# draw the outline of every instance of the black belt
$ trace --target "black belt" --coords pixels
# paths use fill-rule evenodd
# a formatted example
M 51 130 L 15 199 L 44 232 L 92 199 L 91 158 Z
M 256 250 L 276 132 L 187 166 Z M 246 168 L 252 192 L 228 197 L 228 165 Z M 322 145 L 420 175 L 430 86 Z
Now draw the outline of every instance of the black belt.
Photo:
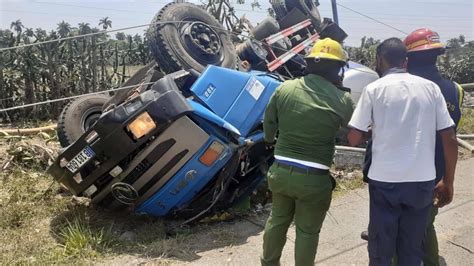
M 304 168 L 302 168 L 295 166 L 288 165 L 280 162 L 274 162 L 275 166 L 290 170 L 291 171 L 306 174 L 322 175 L 329 174 L 329 170 L 327 169 L 322 169 L 310 167 Z

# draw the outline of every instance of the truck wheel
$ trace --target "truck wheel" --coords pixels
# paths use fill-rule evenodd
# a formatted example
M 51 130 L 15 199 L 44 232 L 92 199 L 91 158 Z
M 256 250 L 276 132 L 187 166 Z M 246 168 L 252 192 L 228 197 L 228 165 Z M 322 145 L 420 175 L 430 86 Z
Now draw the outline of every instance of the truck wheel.
M 251 30 L 251 35 L 253 35 L 256 40 L 260 41 L 270 36 L 271 35 L 276 33 L 280 31 L 280 27 L 277 21 L 272 17 L 267 17 Z
M 294 8 L 298 8 L 299 9 L 304 13 L 309 16 L 309 17 L 317 29 L 321 23 L 321 17 L 316 4 L 314 0 L 285 0 L 286 8 L 287 6 L 288 11 L 290 11 Z
M 102 113 L 102 106 L 111 98 L 104 95 L 91 95 L 76 99 L 68 104 L 66 106 L 61 113 L 58 120 L 57 134 L 61 146 L 66 147 L 70 145 L 83 135 L 85 131 L 95 124 Z
M 152 25 L 148 31 L 150 38 L 150 47 L 152 54 L 160 68 L 166 73 L 171 73 L 180 70 L 194 69 L 201 73 L 209 64 L 235 69 L 237 65 L 237 57 L 235 49 L 231 41 L 230 35 L 216 19 L 199 7 L 190 3 L 170 3 L 161 9 L 152 21 Z M 166 21 L 172 21 L 167 24 Z

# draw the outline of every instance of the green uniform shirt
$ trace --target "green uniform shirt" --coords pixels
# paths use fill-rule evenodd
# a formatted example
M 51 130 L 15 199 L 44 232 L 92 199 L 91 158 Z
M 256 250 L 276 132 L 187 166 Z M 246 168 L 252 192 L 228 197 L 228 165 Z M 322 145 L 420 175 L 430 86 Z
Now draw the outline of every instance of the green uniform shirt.
M 351 117 L 353 110 L 353 105 L 349 93 L 342 91 L 321 76 L 311 74 L 297 79 L 286 81 L 274 92 L 265 111 L 264 124 L 265 141 L 270 143 L 274 141 L 278 130 L 278 139 L 275 149 L 275 155 L 317 163 L 330 166 L 334 155 L 335 135 L 341 126 L 346 126 Z

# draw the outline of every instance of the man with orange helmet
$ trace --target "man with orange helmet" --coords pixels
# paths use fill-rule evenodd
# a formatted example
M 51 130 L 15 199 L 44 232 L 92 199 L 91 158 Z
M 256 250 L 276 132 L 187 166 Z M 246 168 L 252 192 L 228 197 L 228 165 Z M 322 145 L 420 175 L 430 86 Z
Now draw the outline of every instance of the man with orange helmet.
M 445 47 L 440 41 L 439 35 L 435 32 L 427 28 L 422 28 L 414 31 L 408 35 L 404 41 L 408 52 L 408 62 L 407 69 L 409 73 L 425 78 L 437 84 L 440 88 L 446 102 L 449 113 L 455 123 L 457 128 L 461 119 L 461 107 L 464 93 L 462 87 L 458 84 L 449 80 L 442 78 L 436 66 L 437 57 L 445 52 Z M 439 265 L 438 244 L 435 229 L 433 223 L 438 212 L 438 207 L 436 200 L 430 214 L 424 245 L 424 265 Z M 440 135 L 437 133 L 436 139 L 435 156 L 436 178 L 437 186 L 439 186 L 443 177 L 445 169 L 444 153 Z

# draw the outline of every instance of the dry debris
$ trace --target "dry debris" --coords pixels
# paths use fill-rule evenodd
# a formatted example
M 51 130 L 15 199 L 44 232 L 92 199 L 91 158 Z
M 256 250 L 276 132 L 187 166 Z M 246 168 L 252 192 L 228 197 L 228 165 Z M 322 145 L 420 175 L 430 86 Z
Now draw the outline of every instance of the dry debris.
M 57 144 L 53 143 L 56 139 L 55 135 L 51 136 L 41 131 L 38 135 L 42 138 L 29 138 L 22 136 L 4 134 L 1 138 L 5 141 L 7 158 L 1 165 L 2 172 L 8 169 L 14 164 L 24 167 L 27 169 L 38 169 L 44 170 L 53 163 L 57 154 Z

